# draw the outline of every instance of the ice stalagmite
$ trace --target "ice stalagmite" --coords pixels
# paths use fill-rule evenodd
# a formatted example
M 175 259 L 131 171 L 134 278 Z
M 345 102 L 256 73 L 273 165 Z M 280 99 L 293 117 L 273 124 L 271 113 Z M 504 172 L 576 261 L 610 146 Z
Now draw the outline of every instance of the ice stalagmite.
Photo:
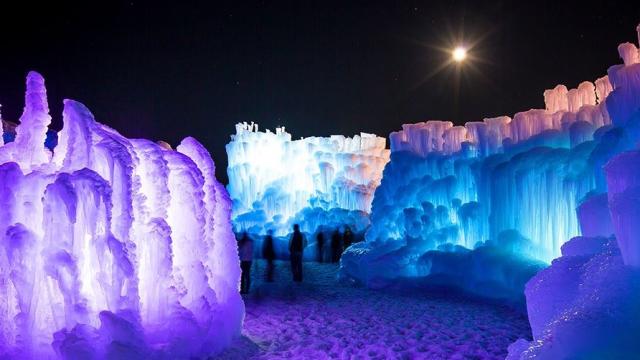
M 234 238 L 230 223 L 230 201 L 223 187 L 214 177 L 214 165 L 207 151 L 194 139 L 188 138 L 174 151 L 145 139 L 130 140 L 108 127 L 95 122 L 91 113 L 83 104 L 70 100 L 64 101 L 63 128 L 53 154 L 43 146 L 50 120 L 43 77 L 32 71 L 28 76 L 26 103 L 15 141 L 0 147 L 0 235 L 0 356 L 31 358 L 178 358 L 207 357 L 223 349 L 239 332 L 244 309 L 238 293 L 239 267 Z
M 27 89 L 25 99 L 25 107 L 18 126 L 16 132 L 15 144 L 10 146 L 13 148 L 13 155 L 21 160 L 19 163 L 25 166 L 35 167 L 41 164 L 49 162 L 51 155 L 49 151 L 41 146 L 45 138 L 51 119 L 49 111 L 44 82 L 44 78 L 39 74 L 35 72 L 30 72 L 27 78 Z

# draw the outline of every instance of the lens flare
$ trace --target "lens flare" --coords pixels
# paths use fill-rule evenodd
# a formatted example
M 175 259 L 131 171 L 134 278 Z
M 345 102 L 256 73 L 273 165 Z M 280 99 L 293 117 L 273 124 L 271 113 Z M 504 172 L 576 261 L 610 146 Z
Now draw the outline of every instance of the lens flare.
M 467 56 L 467 52 L 465 48 L 460 46 L 458 47 L 457 47 L 453 50 L 452 55 L 453 60 L 457 62 L 462 62 Z

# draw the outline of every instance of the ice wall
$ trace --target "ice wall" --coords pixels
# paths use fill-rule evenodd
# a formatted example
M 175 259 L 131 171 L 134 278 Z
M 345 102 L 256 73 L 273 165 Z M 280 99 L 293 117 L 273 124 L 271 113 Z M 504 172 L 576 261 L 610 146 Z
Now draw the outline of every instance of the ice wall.
M 281 234 L 290 231 L 292 223 L 298 222 L 304 231 L 314 232 L 319 225 L 363 223 L 370 209 L 374 191 L 380 182 L 383 168 L 389 159 L 389 150 L 385 149 L 385 139 L 371 134 L 362 133 L 351 138 L 338 135 L 327 137 L 312 137 L 295 140 L 282 128 L 277 128 L 275 133 L 268 130 L 260 132 L 257 124 L 236 124 L 236 133 L 226 147 L 228 158 L 229 193 L 233 201 L 233 219 L 238 231 L 243 230 L 260 233 L 271 227 Z M 333 211 L 335 208 L 346 211 Z
M 579 224 L 576 210 L 587 196 L 607 193 L 608 187 L 603 166 L 616 154 L 634 148 L 640 139 L 640 65 L 637 58 L 638 50 L 634 44 L 623 44 L 618 51 L 625 64 L 612 66 L 606 75 L 593 82 L 583 82 L 571 90 L 562 84 L 544 92 L 545 109 L 534 109 L 517 113 L 511 118 L 504 116 L 458 126 L 446 121 L 432 121 L 403 125 L 403 129 L 390 135 L 392 154 L 372 203 L 371 226 L 367 233 L 366 242 L 344 257 L 342 274 L 369 283 L 400 276 L 428 276 L 431 270 L 420 263 L 427 251 L 452 249 L 459 246 L 469 249 L 487 245 L 499 247 L 503 236 L 518 239 L 507 243 L 518 248 L 513 253 L 529 259 L 549 262 L 560 255 L 562 244 L 583 231 L 598 232 L 610 231 L 632 220 L 621 217 L 613 220 L 613 225 Z M 633 199 L 621 195 L 616 203 L 622 208 L 634 207 Z M 610 192 L 609 199 L 617 195 Z
M 521 339 L 510 346 L 508 359 L 611 358 L 635 358 L 640 351 L 637 335 L 640 331 L 640 309 L 637 304 L 640 293 L 640 230 L 638 226 L 640 190 L 638 183 L 640 172 L 640 151 L 636 150 L 622 153 L 611 159 L 605 167 L 609 194 L 589 196 L 580 207 L 579 214 L 580 223 L 586 236 L 576 237 L 562 245 L 562 257 L 554 260 L 551 266 L 535 275 L 526 285 L 525 292 L 529 319 L 534 339 L 530 341 Z
M 230 201 L 224 189 L 214 176 L 214 165 L 207 151 L 195 139 L 187 138 L 173 151 L 147 140 L 127 139 L 111 128 L 96 122 L 86 106 L 72 100 L 64 100 L 63 127 L 53 152 L 42 146 L 50 122 L 44 80 L 40 74 L 31 71 L 28 76 L 25 109 L 17 128 L 15 141 L 0 147 L 0 351 L 0 357 L 41 358 L 175 358 L 206 357 L 220 350 L 239 334 L 244 308 L 238 293 L 239 267 L 235 242 L 230 223 Z
M 372 225 L 367 238 L 393 241 L 408 236 L 420 238 L 432 249 L 443 243 L 451 243 L 473 248 L 476 243 L 497 237 L 503 230 L 517 230 L 532 243 L 526 253 L 537 259 L 548 261 L 557 256 L 564 239 L 579 234 L 579 228 L 575 213 L 576 204 L 586 193 L 594 188 L 594 182 L 587 161 L 593 146 L 594 130 L 609 122 L 603 103 L 596 104 L 595 85 L 585 82 L 568 92 L 563 85 L 545 92 L 547 110 L 532 110 L 518 113 L 512 118 L 500 117 L 453 127 L 451 122 L 433 121 L 403 126 L 403 131 L 391 134 L 392 156 L 381 185 L 378 189 L 373 202 Z
M 618 51 L 625 64 L 611 67 L 608 71 L 612 86 L 605 101 L 614 127 L 600 132 L 589 160 L 594 169 L 597 188 L 582 200 L 577 212 L 583 236 L 576 237 L 562 245 L 562 257 L 555 259 L 550 267 L 538 273 L 526 285 L 525 291 L 529 320 L 532 328 L 533 342 L 521 338 L 510 346 L 508 359 L 611 358 L 636 358 L 640 351 L 637 335 L 640 331 L 640 308 L 637 303 L 640 292 L 640 229 L 638 225 L 640 218 L 640 151 L 637 150 L 640 138 L 640 79 L 639 52 L 635 45 L 627 43 L 619 46 Z

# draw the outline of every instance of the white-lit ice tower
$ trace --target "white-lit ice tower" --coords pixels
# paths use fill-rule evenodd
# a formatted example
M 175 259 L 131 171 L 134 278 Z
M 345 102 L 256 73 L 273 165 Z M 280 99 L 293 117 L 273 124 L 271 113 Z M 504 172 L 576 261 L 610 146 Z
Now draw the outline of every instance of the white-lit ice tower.
M 338 135 L 327 137 L 312 137 L 293 140 L 284 128 L 277 128 L 275 133 L 268 130 L 260 133 L 257 124 L 236 124 L 236 133 L 226 147 L 228 159 L 229 192 L 233 202 L 233 219 L 238 231 L 245 230 L 260 233 L 270 228 L 282 233 L 288 232 L 293 222 L 298 222 L 304 231 L 314 231 L 318 225 L 347 224 L 362 228 L 367 221 L 366 215 L 370 210 L 373 194 L 381 179 L 383 169 L 389 158 L 389 150 L 385 149 L 386 139 L 370 134 L 362 133 L 351 138 Z
M 15 141 L 0 146 L 0 357 L 31 359 L 60 358 L 180 358 L 207 357 L 227 346 L 240 331 L 244 308 L 238 293 L 239 267 L 235 240 L 230 223 L 230 201 L 225 190 L 214 176 L 214 164 L 205 148 L 192 138 L 184 139 L 175 152 L 148 140 L 126 138 L 107 126 L 97 123 L 85 106 L 72 100 L 64 100 L 63 129 L 59 133 L 59 143 L 52 152 L 43 146 L 50 119 L 44 82 L 40 74 L 32 72 L 28 74 L 25 106 Z

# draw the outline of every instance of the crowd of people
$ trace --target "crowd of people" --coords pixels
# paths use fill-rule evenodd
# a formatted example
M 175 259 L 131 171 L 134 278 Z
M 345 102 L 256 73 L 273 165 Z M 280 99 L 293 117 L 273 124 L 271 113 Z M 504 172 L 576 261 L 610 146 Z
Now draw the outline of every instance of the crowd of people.
M 343 233 L 337 228 L 332 232 L 328 243 L 325 238 L 326 234 L 324 229 L 320 229 L 315 236 L 316 244 L 316 261 L 321 263 L 326 262 L 336 263 L 340 261 L 340 257 L 345 249 L 355 242 L 354 232 L 346 225 Z M 288 249 L 292 275 L 294 282 L 302 282 L 303 278 L 303 266 L 304 252 L 308 245 L 305 234 L 301 232 L 298 224 L 295 224 L 289 239 Z M 238 252 L 242 271 L 240 292 L 243 294 L 248 294 L 251 284 L 251 272 L 254 256 L 254 241 L 245 230 L 238 241 Z M 269 230 L 263 239 L 261 256 L 266 262 L 265 280 L 268 282 L 273 282 L 274 278 L 276 254 L 273 231 Z

